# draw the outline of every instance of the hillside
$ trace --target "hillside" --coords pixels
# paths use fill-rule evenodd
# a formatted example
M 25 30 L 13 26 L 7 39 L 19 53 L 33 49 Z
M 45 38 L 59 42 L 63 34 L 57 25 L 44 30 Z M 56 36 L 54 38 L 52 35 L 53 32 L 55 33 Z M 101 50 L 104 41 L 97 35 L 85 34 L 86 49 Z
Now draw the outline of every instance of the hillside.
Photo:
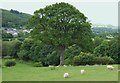
M 118 33 L 118 29 L 116 28 L 103 27 L 94 27 L 93 26 L 92 31 L 98 34 L 99 33 Z
M 27 24 L 28 20 L 31 16 L 30 14 L 23 13 L 16 10 L 11 10 L 13 9 L 10 10 L 0 9 L 1 12 L 2 10 L 2 27 L 9 28 L 19 28 L 25 26 Z

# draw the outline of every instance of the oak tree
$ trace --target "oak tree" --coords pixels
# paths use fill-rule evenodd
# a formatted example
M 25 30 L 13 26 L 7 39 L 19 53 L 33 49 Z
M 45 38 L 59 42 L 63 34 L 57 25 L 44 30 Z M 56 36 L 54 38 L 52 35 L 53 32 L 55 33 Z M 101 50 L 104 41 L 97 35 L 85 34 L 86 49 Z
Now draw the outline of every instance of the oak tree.
M 33 31 L 31 32 L 32 36 L 32 38 L 38 39 L 43 42 L 45 43 L 54 45 L 58 49 L 58 53 L 60 57 L 60 64 L 61 66 L 64 65 L 64 55 L 65 49 L 69 46 L 74 45 L 72 44 L 81 45 L 81 47 L 89 48 L 89 47 L 91 40 L 91 23 L 89 22 L 87 17 L 77 9 L 71 5 L 67 3 L 61 2 L 62 3 L 58 3 L 46 6 L 45 8 L 41 8 L 41 9 L 35 11 L 33 16 L 32 17 L 29 21 L 30 28 L 31 27 L 33 27 Z M 88 47 L 85 47 L 86 46 Z

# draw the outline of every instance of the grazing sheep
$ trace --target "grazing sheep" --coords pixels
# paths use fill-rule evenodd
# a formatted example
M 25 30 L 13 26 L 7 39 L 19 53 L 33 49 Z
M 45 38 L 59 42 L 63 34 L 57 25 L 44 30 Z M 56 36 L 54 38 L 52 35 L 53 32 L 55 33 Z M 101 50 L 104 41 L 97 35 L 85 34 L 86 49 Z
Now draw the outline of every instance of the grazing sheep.
M 51 70 L 55 70 L 55 66 L 49 65 L 49 67 Z
M 69 76 L 69 74 L 68 73 L 64 73 L 64 78 L 68 78 Z
M 115 68 L 111 65 L 109 65 L 108 64 L 107 69 L 113 70 Z
M 85 70 L 81 70 L 80 73 L 83 74 L 85 73 Z
M 60 67 L 58 66 L 60 65 L 56 66 L 56 67 Z
M 64 67 L 67 67 L 65 64 Z
M 52 67 L 54 65 L 49 65 L 49 67 Z
M 97 64 L 96 64 L 93 66 L 101 66 Z
M 85 65 L 88 66 L 90 65 Z

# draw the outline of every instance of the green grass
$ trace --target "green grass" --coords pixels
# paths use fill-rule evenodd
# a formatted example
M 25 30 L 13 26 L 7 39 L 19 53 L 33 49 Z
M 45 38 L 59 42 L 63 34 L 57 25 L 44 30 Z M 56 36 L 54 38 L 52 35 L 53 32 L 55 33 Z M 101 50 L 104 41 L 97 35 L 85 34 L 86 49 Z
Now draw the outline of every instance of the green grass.
M 64 67 L 60 67 L 54 70 L 50 70 L 50 68 L 46 67 L 33 67 L 29 65 L 20 63 L 16 63 L 18 64 L 14 67 L 9 68 L 5 67 L 2 72 L 3 76 L 2 80 L 5 81 L 118 81 L 118 71 L 117 73 L 118 66 L 116 65 L 112 65 L 116 68 L 113 70 L 108 70 L 106 67 L 106 65 L 100 66 L 79 66 L 73 67 L 75 66 Z M 63 74 L 66 72 L 67 72 L 71 75 L 70 76 L 69 78 L 63 78 Z M 81 75 L 80 72 L 81 69 L 83 69 L 87 72 L 83 75 Z
M 0 83 L 2 82 L 2 68 L 0 66 Z M 2 59 L 0 59 L 0 65 L 2 65 Z

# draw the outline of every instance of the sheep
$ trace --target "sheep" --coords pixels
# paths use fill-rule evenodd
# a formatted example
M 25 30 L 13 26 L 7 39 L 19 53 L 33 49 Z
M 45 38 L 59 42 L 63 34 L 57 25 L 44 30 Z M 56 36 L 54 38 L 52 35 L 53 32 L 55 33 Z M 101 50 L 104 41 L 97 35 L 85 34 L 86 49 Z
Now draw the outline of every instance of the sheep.
M 49 67 L 51 70 L 55 70 L 55 66 L 49 65 Z
M 109 65 L 108 64 L 107 69 L 113 70 L 115 68 L 111 65 Z
M 85 70 L 81 70 L 80 73 L 83 74 L 85 73 Z
M 88 66 L 90 65 L 85 65 Z
M 101 66 L 97 64 L 96 64 L 93 66 Z
M 68 73 L 64 73 L 64 78 L 68 78 L 69 76 L 69 74 Z
M 67 67 L 65 64 L 64 67 Z
M 60 65 L 56 66 L 58 69 L 59 66 Z
M 49 65 L 49 68 L 54 67 L 53 65 Z

